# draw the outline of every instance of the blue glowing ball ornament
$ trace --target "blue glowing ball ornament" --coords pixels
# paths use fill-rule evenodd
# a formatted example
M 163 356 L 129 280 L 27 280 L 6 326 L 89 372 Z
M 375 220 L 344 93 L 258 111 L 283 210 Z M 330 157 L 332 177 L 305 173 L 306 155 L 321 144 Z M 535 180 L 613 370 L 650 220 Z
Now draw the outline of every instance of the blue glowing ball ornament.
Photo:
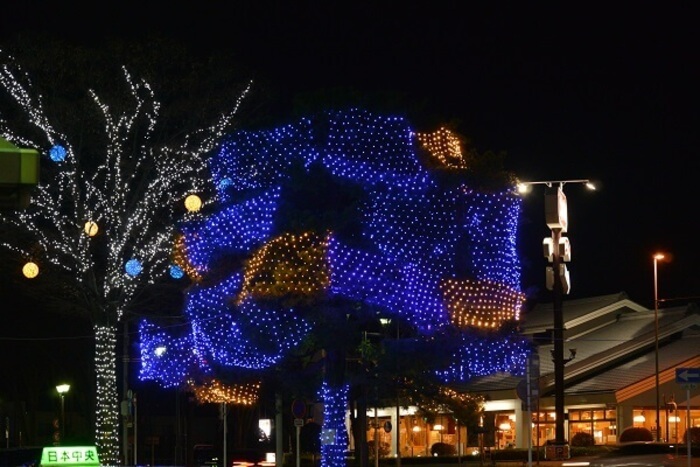
M 175 279 L 179 279 L 183 277 L 184 275 L 184 271 L 179 266 L 175 265 L 171 265 L 169 269 L 169 273 L 171 277 Z
M 231 178 L 227 177 L 219 181 L 217 185 L 218 190 L 224 190 L 233 184 L 233 182 Z
M 129 276 L 134 277 L 138 275 L 142 270 L 142 265 L 140 261 L 136 259 L 131 259 L 126 263 L 125 268 L 126 272 Z
M 60 162 L 64 161 L 67 153 L 65 148 L 63 146 L 59 145 L 55 145 L 50 149 L 49 154 L 50 158 L 55 162 Z

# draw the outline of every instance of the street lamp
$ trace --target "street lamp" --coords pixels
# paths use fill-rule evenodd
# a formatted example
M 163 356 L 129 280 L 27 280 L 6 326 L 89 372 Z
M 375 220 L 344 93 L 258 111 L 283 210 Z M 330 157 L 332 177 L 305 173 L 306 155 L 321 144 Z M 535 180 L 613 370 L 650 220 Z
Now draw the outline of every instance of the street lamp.
M 566 197 L 563 191 L 564 184 L 584 184 L 588 189 L 595 190 L 595 185 L 589 179 L 525 182 L 518 183 L 517 187 L 519 192 L 526 193 L 532 185 L 545 185 L 545 221 L 551 232 L 551 239 L 545 238 L 543 243 L 545 256 L 551 263 L 551 267 L 547 267 L 547 288 L 553 292 L 553 333 L 552 331 L 555 393 L 555 446 L 565 446 L 564 418 L 564 365 L 575 357 L 575 353 L 568 359 L 564 360 L 562 300 L 564 294 L 568 294 L 571 286 L 568 271 L 564 262 L 570 261 L 570 246 L 568 238 L 561 236 L 568 230 L 568 215 Z M 563 447 L 560 452 L 563 458 Z
M 65 395 L 70 389 L 70 384 L 60 384 L 56 386 L 56 389 L 59 394 L 61 398 L 61 429 L 60 427 L 61 438 L 59 439 L 63 440 L 65 436 L 65 402 L 64 404 Z
M 653 254 L 653 268 L 654 290 L 654 307 L 655 329 L 655 380 L 656 418 L 655 422 L 656 434 L 656 440 L 658 443 L 661 439 L 660 428 L 660 399 L 659 376 L 659 332 L 658 309 L 659 300 L 658 295 L 657 265 L 658 261 L 664 259 L 664 254 L 660 253 Z

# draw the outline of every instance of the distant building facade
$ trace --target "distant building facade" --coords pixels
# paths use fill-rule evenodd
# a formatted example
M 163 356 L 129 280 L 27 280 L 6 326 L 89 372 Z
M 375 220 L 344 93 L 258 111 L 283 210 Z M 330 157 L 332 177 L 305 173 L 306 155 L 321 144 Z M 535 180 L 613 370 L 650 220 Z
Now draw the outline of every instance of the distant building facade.
M 563 305 L 564 342 L 565 354 L 575 350 L 575 358 L 565 365 L 565 434 L 570 443 L 580 432 L 591 436 L 597 445 L 613 445 L 618 442 L 620 433 L 627 427 L 647 427 L 656 437 L 655 312 L 629 300 L 625 292 L 603 296 L 565 301 Z M 554 368 L 551 355 L 551 332 L 553 313 L 552 304 L 540 304 L 524 315 L 520 331 L 534 341 L 540 358 L 539 396 L 530 418 L 516 390 L 522 378 L 502 373 L 475 379 L 461 386 L 459 390 L 484 395 L 486 399 L 482 436 L 478 437 L 457 425 L 448 413 L 430 425 L 415 415 L 415 410 L 402 408 L 399 424 L 396 415 L 396 408 L 378 409 L 376 422 L 367 433 L 370 444 L 375 438 L 374 425 L 381 446 L 393 456 L 396 452 L 396 435 L 398 431 L 402 456 L 430 455 L 432 445 L 439 442 L 452 445 L 456 453 L 471 454 L 482 443 L 486 449 L 528 448 L 528 428 L 533 446 L 542 446 L 555 438 L 554 387 Z M 700 389 L 676 381 L 676 368 L 700 368 L 700 308 L 696 303 L 677 307 L 658 309 L 658 334 L 660 439 L 672 443 L 683 443 L 687 426 L 700 427 Z M 380 428 L 387 421 L 399 429 L 388 433 Z

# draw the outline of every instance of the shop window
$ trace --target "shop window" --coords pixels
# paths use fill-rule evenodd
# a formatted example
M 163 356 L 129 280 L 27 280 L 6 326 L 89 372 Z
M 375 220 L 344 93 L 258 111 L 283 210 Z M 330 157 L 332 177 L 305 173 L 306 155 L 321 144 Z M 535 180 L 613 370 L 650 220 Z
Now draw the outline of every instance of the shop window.
M 633 425 L 636 427 L 644 427 L 646 424 L 646 416 L 643 410 L 633 410 Z
M 583 433 L 579 437 L 580 440 L 591 439 L 598 445 L 609 445 L 616 444 L 617 440 L 617 436 L 616 421 L 614 417 L 615 410 L 571 410 L 569 413 L 569 433 L 571 438 L 578 433 Z M 608 419 L 602 418 L 606 415 L 613 415 Z

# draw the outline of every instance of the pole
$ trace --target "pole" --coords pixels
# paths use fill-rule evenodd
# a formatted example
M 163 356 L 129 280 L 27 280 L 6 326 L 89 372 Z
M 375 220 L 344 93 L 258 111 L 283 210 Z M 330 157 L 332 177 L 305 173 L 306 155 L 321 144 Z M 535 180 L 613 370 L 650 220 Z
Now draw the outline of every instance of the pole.
M 175 437 L 175 447 L 174 456 L 176 465 L 180 461 L 181 445 L 182 438 L 181 437 L 181 417 L 180 388 L 178 387 L 175 392 L 175 425 L 176 423 L 175 430 L 176 430 Z
M 65 396 L 64 393 L 61 393 L 61 431 L 60 429 L 61 435 L 61 442 L 63 442 L 65 437 L 65 409 L 64 400 Z
M 687 467 L 691 467 L 691 447 L 692 439 L 690 427 L 690 401 L 691 403 L 690 394 L 690 387 L 689 383 L 686 387 L 687 391 L 686 406 L 687 411 L 686 420 L 687 449 Z
M 426 422 L 425 439 L 425 455 L 428 456 L 429 454 L 429 432 L 428 425 Z
M 296 467 L 300 467 L 300 434 L 301 426 L 297 425 L 296 428 Z
M 528 364 L 526 368 L 526 391 L 527 395 L 526 399 L 526 403 L 527 436 L 528 455 L 527 459 L 527 463 L 528 467 L 532 467 L 532 431 L 531 427 L 532 413 L 532 393 L 531 382 L 532 376 L 531 374 L 532 370 L 531 366 L 528 360 Z
M 397 397 L 396 416 L 397 421 L 396 425 L 396 466 L 401 467 L 401 427 L 400 406 L 400 402 Z
M 656 419 L 655 423 L 656 429 L 656 440 L 658 443 L 661 439 L 660 426 L 660 397 L 659 390 L 660 392 L 659 375 L 659 332 L 658 309 L 658 291 L 657 268 L 658 257 L 654 256 L 653 260 L 654 270 L 653 269 L 654 276 L 654 307 L 655 329 L 655 392 L 656 414 Z
M 536 465 L 539 466 L 540 464 L 540 448 L 539 450 L 540 444 L 540 412 L 539 397 L 536 400 L 536 408 L 535 412 L 537 413 L 536 422 L 536 443 L 537 447 L 536 456 Z
M 227 466 L 227 406 L 226 402 L 222 402 L 223 418 L 223 466 Z
M 401 467 L 401 427 L 400 404 L 400 388 L 397 383 L 397 394 L 396 417 L 396 467 Z M 397 326 L 396 328 L 397 350 L 396 364 L 397 370 L 397 378 L 399 378 L 399 365 L 400 347 L 399 349 L 400 330 L 398 318 L 396 322 Z
M 128 380 L 128 371 L 129 349 L 128 320 L 124 317 L 123 342 L 123 376 L 122 380 L 123 388 L 122 396 L 123 400 L 122 407 L 126 408 L 127 411 L 122 410 L 122 426 L 123 448 L 123 453 L 124 465 L 129 465 L 128 435 L 128 407 L 127 394 L 129 385 Z
M 379 467 L 379 449 L 378 426 L 378 414 L 376 406 L 375 405 L 374 412 L 375 415 L 374 420 L 374 435 L 375 457 L 375 461 L 374 463 L 375 467 Z
M 556 445 L 563 445 L 566 443 L 564 425 L 564 363 L 563 352 L 564 348 L 563 337 L 563 316 L 562 312 L 563 290 L 563 286 L 560 274 L 561 259 L 559 249 L 559 244 L 561 236 L 561 227 L 551 229 L 554 248 L 553 249 L 553 312 L 554 316 L 553 331 L 553 353 L 555 380 L 555 441 Z
M 461 457 L 462 459 L 462 449 L 461 434 L 461 430 L 458 419 L 455 420 L 457 435 L 457 455 L 458 457 L 457 462 L 458 466 L 461 466 L 462 462 Z
M 665 417 L 665 432 L 667 437 L 667 441 L 670 441 L 669 417 L 669 409 L 668 404 L 666 401 L 665 393 L 663 396 L 664 411 Z
M 281 393 L 276 393 L 275 398 L 275 432 L 276 436 L 275 453 L 275 461 L 276 467 L 283 467 L 284 461 L 284 451 L 283 416 L 283 403 Z
M 133 397 L 134 417 L 133 421 L 134 425 L 134 447 L 133 451 L 134 465 L 136 466 L 138 465 L 137 456 L 138 439 L 137 432 L 138 421 L 137 404 L 137 399 L 135 393 Z

